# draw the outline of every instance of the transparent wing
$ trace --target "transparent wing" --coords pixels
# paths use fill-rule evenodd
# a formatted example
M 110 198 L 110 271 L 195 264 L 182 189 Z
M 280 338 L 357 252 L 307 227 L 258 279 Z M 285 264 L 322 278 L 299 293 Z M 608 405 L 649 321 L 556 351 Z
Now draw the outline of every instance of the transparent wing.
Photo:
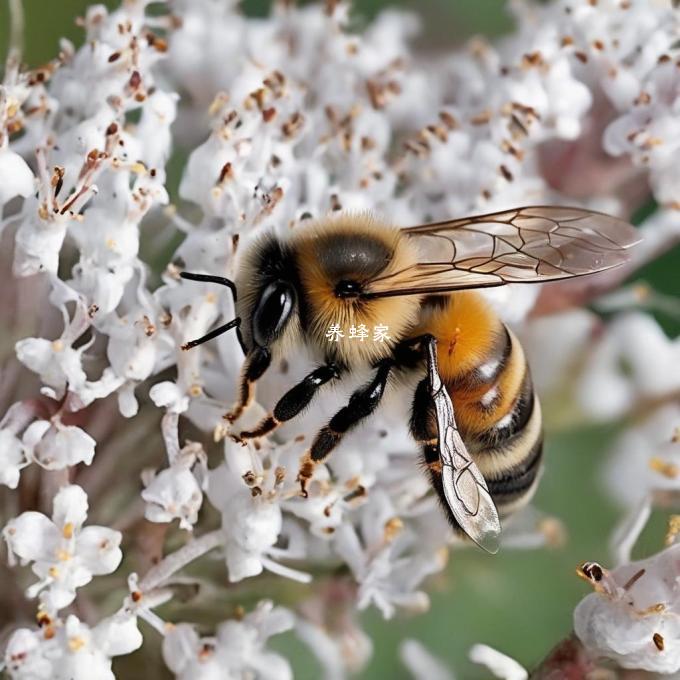
M 604 214 L 583 209 L 552 206 L 533 206 L 490 214 L 407 228 L 402 231 L 416 246 L 420 254 L 419 262 L 407 268 L 373 280 L 366 288 L 366 297 L 382 297 L 411 294 L 444 292 L 459 289 L 497 286 L 509 283 L 541 282 L 579 276 L 605 270 L 625 263 L 629 258 L 627 250 L 640 240 L 635 228 L 623 220 Z
M 491 553 L 497 553 L 501 529 L 497 510 L 484 479 L 468 452 L 456 426 L 453 407 L 450 397 L 439 376 L 437 364 L 436 341 L 427 342 L 427 359 L 430 388 L 435 407 L 439 436 L 439 453 L 442 466 L 442 480 L 445 497 L 455 519 L 468 536 L 481 547 Z

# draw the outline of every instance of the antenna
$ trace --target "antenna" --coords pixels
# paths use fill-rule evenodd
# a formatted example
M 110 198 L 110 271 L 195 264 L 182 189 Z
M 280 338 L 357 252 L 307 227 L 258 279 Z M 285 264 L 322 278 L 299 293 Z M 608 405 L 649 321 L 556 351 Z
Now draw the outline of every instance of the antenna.
M 214 283 L 228 287 L 231 291 L 235 303 L 237 299 L 237 292 L 235 283 L 226 277 L 185 272 L 180 272 L 180 277 L 184 279 L 193 281 Z M 182 350 L 189 350 L 214 338 L 222 334 L 235 327 L 239 327 L 241 322 L 240 316 L 198 338 L 185 343 L 181 347 Z

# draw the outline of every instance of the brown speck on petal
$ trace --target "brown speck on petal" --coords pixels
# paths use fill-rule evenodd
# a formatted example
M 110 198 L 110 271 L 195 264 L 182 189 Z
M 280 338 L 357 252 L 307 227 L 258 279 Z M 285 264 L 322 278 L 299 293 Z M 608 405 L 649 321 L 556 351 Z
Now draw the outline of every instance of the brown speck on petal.
M 653 642 L 658 650 L 660 652 L 664 651 L 665 646 L 665 642 L 663 637 L 662 635 L 658 633 L 654 633 L 653 638 Z

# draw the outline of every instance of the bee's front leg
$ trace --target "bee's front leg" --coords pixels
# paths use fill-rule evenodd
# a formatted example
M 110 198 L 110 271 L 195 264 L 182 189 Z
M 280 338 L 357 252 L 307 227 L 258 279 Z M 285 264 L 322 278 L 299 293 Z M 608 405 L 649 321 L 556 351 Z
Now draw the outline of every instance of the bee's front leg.
M 239 390 L 239 399 L 229 412 L 222 417 L 227 421 L 232 422 L 236 421 L 253 401 L 255 393 L 255 382 L 262 376 L 269 366 L 271 362 L 271 354 L 268 348 L 256 346 L 248 355 L 242 369 Z

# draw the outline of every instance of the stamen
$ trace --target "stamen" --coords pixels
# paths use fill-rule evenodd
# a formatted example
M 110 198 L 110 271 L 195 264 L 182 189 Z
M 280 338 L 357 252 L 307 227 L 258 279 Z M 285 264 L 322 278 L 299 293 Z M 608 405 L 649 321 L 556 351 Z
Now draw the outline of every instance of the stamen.
M 645 574 L 646 570 L 643 568 L 637 572 L 624 584 L 623 589 L 627 591 Z
M 665 646 L 664 641 L 664 639 L 662 635 L 658 633 L 654 633 L 653 637 L 653 641 L 658 650 L 661 652 L 663 651 Z

